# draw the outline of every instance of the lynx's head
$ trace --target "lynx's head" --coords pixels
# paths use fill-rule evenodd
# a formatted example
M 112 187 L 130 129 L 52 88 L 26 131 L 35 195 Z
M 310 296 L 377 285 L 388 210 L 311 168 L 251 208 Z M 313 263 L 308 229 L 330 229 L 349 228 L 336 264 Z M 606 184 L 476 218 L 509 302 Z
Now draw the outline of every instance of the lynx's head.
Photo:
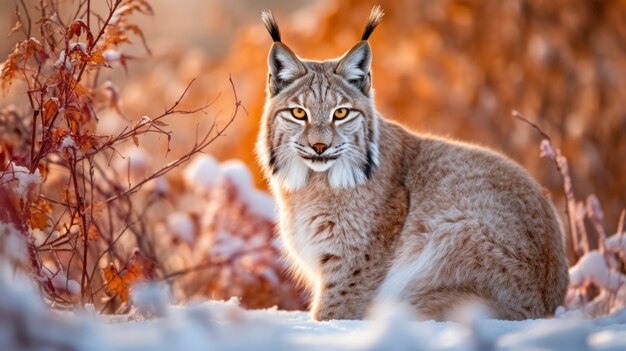
M 378 117 L 373 106 L 370 66 L 372 54 L 367 40 L 384 15 L 377 5 L 372 11 L 360 42 L 339 58 L 322 61 L 305 60 L 298 58 L 282 41 L 277 23 L 269 11 L 262 12 L 262 19 L 274 41 L 268 59 L 267 99 L 256 149 L 261 163 L 274 182 L 287 189 L 294 190 L 304 186 L 312 172 L 324 173 L 330 186 L 337 188 L 352 187 L 366 182 L 371 176 L 378 164 Z

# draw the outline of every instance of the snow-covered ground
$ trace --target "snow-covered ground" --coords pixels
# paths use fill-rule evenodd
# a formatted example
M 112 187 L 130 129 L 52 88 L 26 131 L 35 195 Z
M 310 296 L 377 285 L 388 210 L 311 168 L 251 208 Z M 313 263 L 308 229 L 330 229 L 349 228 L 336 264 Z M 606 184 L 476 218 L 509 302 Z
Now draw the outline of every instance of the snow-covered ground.
M 371 321 L 341 321 L 313 322 L 306 312 L 287 312 L 274 309 L 247 311 L 241 308 L 235 299 L 225 302 L 210 301 L 180 306 L 169 305 L 166 289 L 154 286 L 137 288 L 133 297 L 136 308 L 132 314 L 121 316 L 101 316 L 89 308 L 73 312 L 52 312 L 42 300 L 29 279 L 13 270 L 5 260 L 0 259 L 0 350 L 234 350 L 507 350 L 626 350 L 626 309 L 611 315 L 590 320 L 570 311 L 552 320 L 532 320 L 516 322 L 481 319 L 478 314 L 466 314 L 457 322 L 411 321 L 409 312 L 400 306 L 380 304 L 374 310 Z

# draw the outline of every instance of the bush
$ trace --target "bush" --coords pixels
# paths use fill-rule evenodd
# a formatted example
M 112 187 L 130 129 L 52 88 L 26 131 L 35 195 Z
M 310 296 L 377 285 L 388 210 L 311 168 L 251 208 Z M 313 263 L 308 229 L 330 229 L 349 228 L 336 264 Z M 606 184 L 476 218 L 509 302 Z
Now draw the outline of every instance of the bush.
M 136 122 L 128 121 L 117 133 L 103 133 L 98 115 L 103 111 L 113 111 L 123 117 L 122 98 L 113 81 L 100 82 L 101 71 L 121 67 L 128 70 L 127 61 L 134 59 L 123 51 L 132 38 L 139 38 L 149 55 L 149 50 L 141 29 L 129 21 L 136 14 L 152 15 L 152 9 L 146 0 L 113 0 L 104 14 L 93 13 L 90 0 L 80 0 L 72 20 L 64 22 L 57 10 L 70 4 L 57 0 L 40 1 L 40 19 L 35 22 L 24 2 L 16 13 L 18 21 L 12 32 L 22 32 L 26 39 L 19 41 L 3 65 L 1 78 L 4 91 L 15 84 L 27 91 L 27 105 L 10 106 L 1 112 L 0 175 L 0 199 L 7 212 L 0 222 L 9 223 L 16 229 L 3 234 L 18 232 L 25 238 L 29 259 L 26 265 L 47 299 L 57 307 L 91 303 L 102 312 L 123 312 L 129 309 L 129 289 L 139 281 L 167 281 L 178 298 L 185 299 L 194 293 L 219 298 L 243 295 L 243 305 L 258 307 L 277 305 L 286 308 L 301 308 L 305 296 L 287 282 L 273 240 L 274 221 L 256 210 L 259 201 L 272 204 L 267 196 L 254 189 L 244 167 L 235 167 L 240 178 L 228 177 L 228 165 L 217 166 L 201 176 L 215 178 L 214 186 L 197 187 L 193 179 L 185 183 L 182 172 L 172 172 L 221 136 L 243 108 L 231 79 L 234 102 L 230 118 L 220 127 L 216 123 L 205 133 L 197 136 L 193 146 L 179 157 L 154 171 L 154 153 L 141 148 L 141 140 L 150 134 L 168 139 L 166 154 L 170 151 L 171 132 L 168 125 L 175 115 L 206 113 L 210 102 L 193 109 L 179 108 L 194 80 L 181 91 L 178 99 L 157 116 L 138 118 Z M 192 200 L 199 207 L 183 209 Z M 223 249 L 236 242 L 240 246 Z

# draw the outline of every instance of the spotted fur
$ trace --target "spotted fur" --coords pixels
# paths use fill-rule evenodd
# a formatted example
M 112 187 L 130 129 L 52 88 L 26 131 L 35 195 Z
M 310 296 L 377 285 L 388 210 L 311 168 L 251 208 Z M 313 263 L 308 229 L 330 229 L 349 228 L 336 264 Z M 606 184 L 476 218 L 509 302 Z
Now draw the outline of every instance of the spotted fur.
M 543 195 L 541 187 L 518 165 L 496 152 L 472 145 L 413 133 L 382 118 L 374 107 L 370 73 L 371 51 L 367 41 L 361 41 L 340 58 L 323 61 L 301 60 L 283 43 L 275 40 L 268 58 L 267 98 L 257 145 L 257 152 L 278 203 L 280 215 L 279 229 L 285 253 L 295 274 L 305 282 L 313 294 L 312 312 L 315 319 L 364 318 L 368 304 L 375 298 L 403 300 L 411 304 L 419 317 L 443 320 L 461 303 L 474 300 L 481 302 L 498 318 L 509 319 L 539 318 L 550 315 L 563 300 L 568 278 L 561 226 L 553 207 Z M 380 20 L 382 12 L 374 10 L 364 35 L 366 40 Z M 349 116 L 339 121 L 333 119 L 334 110 L 342 107 L 350 108 Z M 305 110 L 306 120 L 295 119 L 290 112 L 294 107 Z M 278 27 L 272 16 L 268 31 L 278 33 Z M 317 143 L 328 147 L 319 155 L 314 147 Z

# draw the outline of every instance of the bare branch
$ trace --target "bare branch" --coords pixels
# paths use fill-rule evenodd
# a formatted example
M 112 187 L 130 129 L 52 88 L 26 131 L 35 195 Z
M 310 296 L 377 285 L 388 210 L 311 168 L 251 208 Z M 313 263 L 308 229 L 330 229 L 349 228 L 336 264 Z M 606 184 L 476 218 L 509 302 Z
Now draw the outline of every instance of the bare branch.
M 127 197 L 138 191 L 143 185 L 166 174 L 188 160 L 194 155 L 200 152 L 222 135 L 233 122 L 238 114 L 242 104 L 238 98 L 232 77 L 229 77 L 229 81 L 231 85 L 235 102 L 235 108 L 229 120 L 222 128 L 217 129 L 215 134 L 212 138 L 210 135 L 213 129 L 208 132 L 200 142 L 196 142 L 190 151 L 177 159 L 171 162 L 122 193 L 118 194 L 107 199 L 105 202 L 110 202 L 122 198 Z M 169 113 L 174 113 L 175 106 L 180 102 L 181 98 L 175 103 L 173 107 L 169 109 L 162 115 L 158 118 L 165 116 Z M 183 97 L 187 91 L 188 87 L 183 93 Z

